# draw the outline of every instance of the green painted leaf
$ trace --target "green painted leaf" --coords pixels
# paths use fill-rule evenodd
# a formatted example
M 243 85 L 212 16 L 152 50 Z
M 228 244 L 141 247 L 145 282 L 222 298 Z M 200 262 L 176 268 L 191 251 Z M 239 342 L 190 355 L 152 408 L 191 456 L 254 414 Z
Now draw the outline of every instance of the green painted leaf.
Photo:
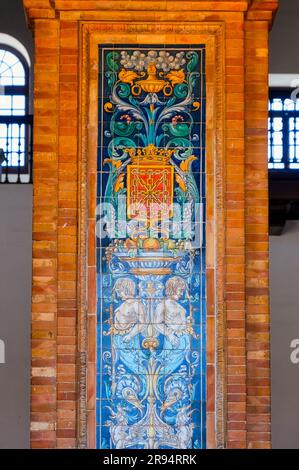
M 116 87 L 117 89 L 118 95 L 122 98 L 126 98 L 130 96 L 131 92 L 130 86 L 127 84 L 121 83 Z
M 190 127 L 188 124 L 182 123 L 177 123 L 176 125 L 170 124 L 169 125 L 169 129 L 172 135 L 179 137 L 184 137 L 189 135 L 190 131 Z
M 180 99 L 185 98 L 188 94 L 188 85 L 184 83 L 185 84 L 179 84 L 174 87 L 174 94 L 176 97 Z
M 109 52 L 106 57 L 106 61 L 107 65 L 112 72 L 118 72 L 119 70 L 119 65 L 117 61 L 119 58 L 119 53 L 115 51 L 111 51 L 113 52 Z
M 194 51 L 191 51 L 186 54 L 187 59 L 189 59 L 187 66 L 188 73 L 194 71 L 198 63 L 199 57 L 198 58 L 198 53 Z

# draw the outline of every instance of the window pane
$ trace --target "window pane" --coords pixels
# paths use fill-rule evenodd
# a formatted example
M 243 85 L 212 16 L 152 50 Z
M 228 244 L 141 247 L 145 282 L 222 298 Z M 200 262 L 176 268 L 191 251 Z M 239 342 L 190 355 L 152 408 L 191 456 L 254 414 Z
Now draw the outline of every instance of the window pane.
M 23 95 L 18 96 L 18 95 L 14 96 L 6 95 L 0 95 L 0 115 L 25 115 L 25 96 Z
M 12 101 L 12 97 L 10 96 L 0 95 L 0 115 L 11 115 Z
M 281 131 L 282 129 L 282 118 L 274 118 L 273 121 L 273 127 L 274 131 Z
M 290 146 L 293 146 L 294 144 L 294 138 L 295 136 L 294 132 L 290 132 L 289 135 L 289 142 Z
M 278 116 L 274 118 L 275 114 L 269 118 L 268 123 L 268 153 L 269 169 L 284 169 L 283 154 L 283 150 L 284 146 L 283 139 L 283 118 Z M 282 106 L 282 100 L 276 98 L 276 108 L 280 108 L 283 113 Z
M 296 167 L 297 161 L 299 158 L 299 118 L 290 118 L 289 121 L 289 154 L 290 168 L 294 169 L 298 167 Z
M 295 109 L 295 105 L 294 101 L 290 99 L 286 99 L 284 102 L 284 110 L 289 111 L 291 111 Z
M 272 110 L 274 110 L 279 111 L 283 109 L 283 104 L 281 99 L 279 98 L 275 98 L 274 100 L 273 98 L 272 107 L 271 105 Z
M 21 109 L 25 109 L 25 96 L 21 95 L 17 96 L 19 95 L 13 97 L 13 108 Z
M 289 120 L 289 129 L 290 131 L 294 131 L 294 119 L 292 118 L 290 119 Z
M 11 71 L 6 71 L 4 74 L 0 75 L 0 85 L 3 86 L 7 86 L 12 85 L 12 75 Z
M 273 138 L 273 143 L 275 146 L 278 145 L 282 145 L 282 133 L 275 132 Z
M 25 73 L 24 68 L 20 61 L 19 60 L 12 68 L 12 72 L 15 78 L 23 79 L 23 81 L 25 77 Z
M 0 124 L 0 147 L 3 148 L 6 157 L 8 161 L 8 166 L 15 167 L 19 166 L 21 167 L 25 165 L 25 152 L 26 148 L 25 135 L 25 124 L 14 124 L 4 125 Z M 3 161 L 2 166 L 5 167 L 7 163 Z
M 289 150 L 289 156 L 291 162 L 294 158 L 295 156 L 295 150 L 294 146 L 291 146 Z
M 4 124 L 0 124 L 0 140 L 1 138 L 3 139 L 6 135 L 6 125 Z M 1 144 L 0 146 L 1 148 Z
M 0 85 L 25 85 L 25 73 L 24 66 L 16 55 L 11 52 L 6 50 L 0 49 Z
M 275 146 L 273 149 L 273 156 L 274 160 L 280 162 L 282 159 L 283 154 L 283 150 L 282 146 Z
M 291 163 L 289 167 L 291 169 L 298 170 L 299 168 L 299 163 Z

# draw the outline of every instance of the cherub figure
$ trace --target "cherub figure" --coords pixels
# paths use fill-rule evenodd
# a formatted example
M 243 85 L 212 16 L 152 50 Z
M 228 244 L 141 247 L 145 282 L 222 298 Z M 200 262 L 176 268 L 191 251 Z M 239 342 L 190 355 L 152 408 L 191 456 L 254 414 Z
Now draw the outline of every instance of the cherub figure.
M 125 447 L 125 443 L 128 436 L 128 418 L 125 410 L 118 403 L 116 412 L 111 411 L 111 416 L 114 421 L 108 420 L 105 424 L 109 426 L 111 438 L 114 445 L 116 449 L 121 449 Z
M 134 281 L 129 278 L 119 278 L 115 283 L 114 289 L 118 297 L 124 302 L 114 311 L 114 322 L 113 326 L 114 332 L 124 336 L 123 341 L 128 342 L 132 339 L 145 328 L 146 319 L 145 316 L 145 309 L 140 299 L 136 299 L 136 286 Z
M 156 311 L 156 330 L 160 333 L 166 336 L 173 345 L 177 346 L 179 342 L 179 336 L 184 332 L 188 330 L 186 311 L 184 307 L 182 307 L 178 301 L 183 295 L 186 290 L 186 284 L 184 280 L 178 276 L 174 276 L 166 282 L 165 291 L 167 298 L 162 300 L 157 306 Z
M 192 442 L 192 433 L 195 425 L 191 421 L 191 417 L 192 411 L 189 410 L 191 405 L 188 405 L 180 410 L 177 415 L 176 420 L 178 447 L 180 449 L 187 449 L 191 448 Z

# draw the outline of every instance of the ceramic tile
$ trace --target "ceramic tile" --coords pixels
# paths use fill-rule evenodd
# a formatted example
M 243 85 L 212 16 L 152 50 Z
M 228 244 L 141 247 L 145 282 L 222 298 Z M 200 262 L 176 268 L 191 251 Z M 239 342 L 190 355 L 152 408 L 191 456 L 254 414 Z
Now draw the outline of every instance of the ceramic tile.
M 206 202 L 205 145 L 205 50 L 203 46 L 157 46 L 107 45 L 99 49 L 101 69 L 99 75 L 99 129 L 97 183 L 97 281 L 97 395 L 96 416 L 98 448 L 166 448 L 205 448 L 206 378 L 206 299 L 205 206 Z

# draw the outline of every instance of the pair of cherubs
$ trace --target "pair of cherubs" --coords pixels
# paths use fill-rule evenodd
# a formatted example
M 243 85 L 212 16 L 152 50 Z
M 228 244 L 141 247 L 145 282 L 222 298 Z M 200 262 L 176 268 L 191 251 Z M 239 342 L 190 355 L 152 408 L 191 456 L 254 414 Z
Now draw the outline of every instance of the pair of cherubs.
M 183 295 L 186 290 L 186 284 L 184 280 L 177 275 L 167 280 L 165 287 L 166 298 L 161 300 L 156 307 L 154 320 L 151 326 L 156 335 L 161 334 L 168 338 L 173 346 L 177 346 L 179 342 L 179 336 L 188 329 L 186 311 L 178 301 Z M 136 286 L 134 281 L 129 278 L 121 278 L 116 281 L 114 289 L 118 297 L 124 302 L 114 311 L 114 332 L 123 336 L 124 342 L 128 342 L 138 334 L 147 329 L 147 320 L 144 306 L 140 299 L 136 298 Z

